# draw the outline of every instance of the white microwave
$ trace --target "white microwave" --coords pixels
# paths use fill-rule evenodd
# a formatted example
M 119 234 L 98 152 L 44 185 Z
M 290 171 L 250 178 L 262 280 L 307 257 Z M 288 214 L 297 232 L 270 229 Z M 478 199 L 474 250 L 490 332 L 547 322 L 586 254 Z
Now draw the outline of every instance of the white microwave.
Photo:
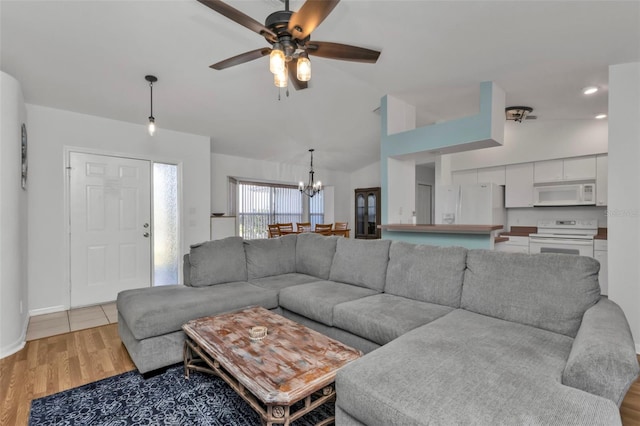
M 542 183 L 534 184 L 534 206 L 561 206 L 584 205 L 596 205 L 595 190 L 595 183 L 591 182 L 559 182 L 557 183 Z

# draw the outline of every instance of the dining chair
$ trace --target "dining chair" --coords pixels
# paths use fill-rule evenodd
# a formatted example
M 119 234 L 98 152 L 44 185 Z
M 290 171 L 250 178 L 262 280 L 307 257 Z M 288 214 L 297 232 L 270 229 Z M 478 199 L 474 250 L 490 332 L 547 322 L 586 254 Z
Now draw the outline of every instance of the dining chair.
M 348 222 L 335 222 L 334 227 L 334 231 L 338 231 L 339 232 L 334 232 L 335 235 L 341 235 L 347 238 L 349 238 L 350 234 L 349 236 Z
M 311 223 L 309 222 L 305 222 L 307 223 L 296 223 L 297 231 L 298 232 L 311 232 Z
M 279 229 L 278 224 L 269 224 L 268 227 L 268 237 L 271 238 L 279 237 L 281 234 Z
M 324 235 L 330 235 L 332 234 L 332 230 L 333 224 L 316 224 L 315 227 L 314 232 L 323 234 Z
M 291 233 L 295 230 L 293 228 L 293 223 L 280 223 L 278 224 L 277 224 L 280 234 L 282 235 L 286 233 Z

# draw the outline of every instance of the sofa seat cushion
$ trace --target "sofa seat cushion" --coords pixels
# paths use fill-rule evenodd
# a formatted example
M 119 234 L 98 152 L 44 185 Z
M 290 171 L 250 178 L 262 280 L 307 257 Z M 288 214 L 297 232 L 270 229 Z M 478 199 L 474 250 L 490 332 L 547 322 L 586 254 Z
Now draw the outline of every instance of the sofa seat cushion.
M 561 384 L 560 379 L 573 339 L 567 336 L 462 310 L 456 310 L 438 319 L 413 330 L 341 369 L 336 376 L 337 406 L 364 424 L 433 425 L 442 424 L 509 425 L 526 424 L 532 425 L 555 424 L 620 424 L 618 408 L 613 402 Z
M 333 236 L 325 236 L 320 234 L 305 232 L 297 235 L 296 252 L 296 271 L 300 273 L 311 275 L 323 280 L 328 280 L 334 255 L 335 255 L 337 240 L 343 237 Z
M 319 279 L 310 275 L 298 273 L 289 273 L 285 274 L 253 279 L 252 278 L 249 282 L 254 285 L 267 289 L 278 290 L 296 285 L 305 284 L 319 281 Z
M 246 254 L 247 271 L 249 280 L 259 278 L 296 272 L 296 235 L 288 235 L 276 238 L 247 240 L 243 243 Z
M 330 281 L 319 281 L 312 283 L 299 285 L 282 289 L 279 295 L 279 302 L 281 307 L 290 311 L 329 326 L 334 326 L 333 318 L 334 306 L 341 303 L 351 301 L 378 293 L 372 290 L 356 286 Z
M 190 268 L 190 279 L 188 280 L 191 286 L 195 287 L 199 287 L 231 282 L 247 280 L 247 268 L 244 246 L 242 237 L 229 237 L 224 239 L 196 244 L 192 245 L 189 256 Z
M 117 311 L 125 321 L 134 337 L 139 340 L 181 330 L 182 325 L 190 320 L 201 317 L 208 316 L 230 311 L 251 305 L 259 305 L 268 309 L 275 309 L 278 305 L 278 293 L 273 290 L 264 289 L 245 282 L 235 282 L 213 286 L 196 288 L 177 285 L 154 287 L 123 291 L 118 294 L 117 301 Z
M 575 338 L 585 311 L 600 299 L 600 291 L 598 280 L 599 264 L 597 260 L 588 257 L 562 254 L 546 253 L 531 255 L 516 253 L 508 253 L 485 250 L 470 250 L 467 255 L 467 265 L 462 292 L 461 307 L 477 313 L 529 325 L 569 336 Z
M 384 287 L 389 255 L 390 240 L 368 240 L 339 238 L 336 247 L 336 252 L 331 267 L 329 278 L 332 281 L 341 282 L 372 289 L 382 293 Z
M 345 330 L 379 344 L 383 345 L 417 327 L 428 323 L 454 310 L 450 307 L 428 303 L 388 294 L 379 294 L 339 304 L 334 307 L 334 326 Z
M 389 263 L 386 276 L 385 293 L 456 308 L 460 307 L 460 300 L 462 292 L 462 285 L 466 264 L 466 249 L 461 247 L 443 247 L 427 245 L 417 245 L 404 242 L 394 241 L 391 245 L 389 255 Z

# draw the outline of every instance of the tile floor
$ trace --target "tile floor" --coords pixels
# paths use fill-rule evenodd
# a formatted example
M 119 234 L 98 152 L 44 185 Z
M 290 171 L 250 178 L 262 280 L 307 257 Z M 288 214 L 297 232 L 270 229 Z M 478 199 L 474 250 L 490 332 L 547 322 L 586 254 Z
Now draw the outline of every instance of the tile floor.
M 26 339 L 27 341 L 69 332 L 108 324 L 117 323 L 117 311 L 115 302 L 106 304 L 74 309 L 67 311 L 41 315 L 30 317 Z

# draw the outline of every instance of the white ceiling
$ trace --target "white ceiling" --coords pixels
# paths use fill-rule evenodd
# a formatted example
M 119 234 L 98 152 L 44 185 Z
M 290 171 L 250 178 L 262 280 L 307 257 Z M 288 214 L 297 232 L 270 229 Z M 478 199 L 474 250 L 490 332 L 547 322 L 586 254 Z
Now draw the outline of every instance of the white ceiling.
M 263 38 L 193 0 L 95 1 L 1 1 L 0 5 L 1 69 L 21 81 L 26 102 L 119 120 L 144 124 L 149 114 L 149 87 L 143 76 L 154 73 L 159 80 L 154 86 L 154 113 L 158 127 L 212 137 L 212 152 L 298 164 L 308 162 L 308 148 L 316 148 L 315 163 L 318 167 L 351 171 L 379 160 L 380 118 L 375 112 L 381 97 L 388 93 L 417 106 L 418 126 L 476 113 L 480 81 L 494 81 L 507 92 L 507 105 L 529 105 L 540 120 L 588 119 L 607 110 L 608 65 L 640 61 L 640 1 L 421 1 L 343 0 L 313 33 L 311 39 L 346 43 L 382 51 L 376 65 L 338 61 L 312 57 L 313 76 L 308 89 L 279 95 L 265 58 L 221 71 L 211 70 L 208 65 L 241 53 L 268 45 Z M 228 3 L 262 23 L 268 14 L 283 7 L 278 0 L 232 0 Z M 589 99 L 581 94 L 580 88 L 595 84 L 603 89 Z M 292 0 L 291 9 L 297 11 L 303 0 Z

